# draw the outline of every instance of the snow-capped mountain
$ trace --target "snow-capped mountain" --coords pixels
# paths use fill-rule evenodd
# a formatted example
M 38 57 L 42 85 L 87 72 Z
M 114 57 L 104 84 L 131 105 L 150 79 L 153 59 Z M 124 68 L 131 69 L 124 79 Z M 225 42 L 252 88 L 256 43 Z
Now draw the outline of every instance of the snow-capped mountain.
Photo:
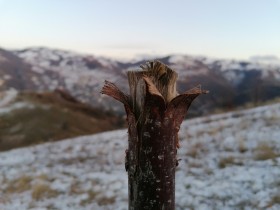
M 278 65 L 279 67 L 280 63 L 280 58 L 276 57 L 278 56 L 269 55 L 263 56 L 258 55 L 256 56 L 251 56 L 250 59 L 252 62 L 262 63 L 270 65 Z
M 67 90 L 73 95 L 83 101 L 88 102 L 95 106 L 102 106 L 108 109 L 123 110 L 119 104 L 106 97 L 102 97 L 99 93 L 103 84 L 104 80 L 109 80 L 115 83 L 122 89 L 128 92 L 128 87 L 125 73 L 129 70 L 139 69 L 140 64 L 146 63 L 146 60 L 142 60 L 130 62 L 122 62 L 105 58 L 88 55 L 84 55 L 71 52 L 46 48 L 30 48 L 11 52 L 0 50 L 0 89 L 4 90 L 12 87 L 17 89 L 52 90 L 58 88 Z M 178 72 L 179 76 L 178 83 L 178 90 L 181 92 L 200 84 L 205 89 L 210 90 L 210 94 L 201 97 L 196 101 L 196 105 L 190 110 L 191 114 L 197 115 L 205 113 L 218 108 L 227 108 L 227 109 L 250 102 L 256 103 L 276 97 L 280 97 L 280 66 L 274 63 L 270 64 L 264 64 L 256 62 L 229 60 L 223 60 L 183 55 L 173 55 L 159 58 L 155 58 L 165 63 Z M 6 70 L 1 67 L 6 66 Z
M 179 135 L 181 147 L 178 151 L 179 165 L 176 172 L 176 210 L 204 209 L 211 210 L 221 209 L 226 210 L 245 209 L 249 210 L 258 209 L 280 210 L 280 146 L 279 142 L 280 130 L 280 104 L 275 104 L 258 108 L 188 120 L 183 123 Z M 48 143 L 36 146 L 0 153 L 0 209 L 11 210 L 39 209 L 82 210 L 123 210 L 127 209 L 128 195 L 127 176 L 124 166 L 125 149 L 127 148 L 127 130 L 120 130 L 91 136 L 85 136 L 54 143 Z
M 115 81 L 123 80 L 123 76 L 119 70 L 118 63 L 105 58 L 97 58 L 93 56 L 85 55 L 81 55 L 70 52 L 58 50 L 53 50 L 45 48 L 33 48 L 15 52 L 15 53 L 27 63 L 31 64 L 31 70 L 41 76 L 36 76 L 31 80 L 35 83 L 39 90 L 46 90 L 44 89 L 52 90 L 57 88 L 66 89 L 81 100 L 96 105 L 100 100 L 100 89 L 102 88 L 104 79 Z

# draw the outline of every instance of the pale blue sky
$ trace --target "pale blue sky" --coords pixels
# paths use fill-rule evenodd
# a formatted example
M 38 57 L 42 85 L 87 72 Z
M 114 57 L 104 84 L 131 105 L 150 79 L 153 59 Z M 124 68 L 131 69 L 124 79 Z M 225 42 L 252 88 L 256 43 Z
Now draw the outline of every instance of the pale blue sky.
M 275 55 L 280 57 L 280 0 L 175 0 L 171 1 L 153 0 L 75 0 L 0 0 L 0 47 L 9 48 L 19 48 L 35 46 L 45 46 L 72 50 L 78 52 L 122 58 L 126 58 L 144 54 L 153 55 L 163 55 L 173 53 L 178 53 L 226 58 L 247 58 L 254 55 Z

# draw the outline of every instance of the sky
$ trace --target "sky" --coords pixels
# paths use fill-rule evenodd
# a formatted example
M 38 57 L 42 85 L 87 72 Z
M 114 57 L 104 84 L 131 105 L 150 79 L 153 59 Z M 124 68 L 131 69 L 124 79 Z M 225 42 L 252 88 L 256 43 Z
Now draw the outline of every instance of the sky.
M 137 56 L 148 56 L 174 54 L 200 55 L 218 58 L 246 59 L 252 56 L 276 56 L 280 58 L 280 0 L 168 0 L 143 0 L 139 1 L 133 0 L 28 0 L 0 0 L 0 48 L 15 49 L 38 46 L 69 50 L 81 53 L 85 53 L 110 57 L 128 59 Z

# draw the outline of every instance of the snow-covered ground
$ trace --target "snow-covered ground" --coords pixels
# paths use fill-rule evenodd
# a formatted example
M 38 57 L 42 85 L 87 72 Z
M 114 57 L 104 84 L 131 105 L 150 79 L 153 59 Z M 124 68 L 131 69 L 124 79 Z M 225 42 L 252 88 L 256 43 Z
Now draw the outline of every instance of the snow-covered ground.
M 0 108 L 6 106 L 16 97 L 18 93 L 17 90 L 13 89 L 11 89 L 7 91 L 1 91 L 0 94 Z
M 248 110 L 194 119 L 185 121 L 181 126 L 180 135 L 181 147 L 177 156 L 181 160 L 176 173 L 176 209 L 222 210 L 233 209 L 280 209 L 280 103 Z M 127 134 L 125 129 L 91 136 L 85 136 L 54 143 L 49 143 L 32 147 L 12 150 L 7 152 L 0 153 L 0 209 L 6 210 L 43 209 L 75 210 L 109 209 L 116 210 L 127 209 L 127 175 L 124 168 L 124 159 L 127 142 Z
M 11 90 L 5 91 L 0 92 L 0 116 L 4 114 L 6 114 L 12 112 L 13 110 L 25 108 L 32 108 L 35 106 L 30 103 L 24 102 L 14 102 L 14 101 L 18 94 L 18 91 L 14 89 L 9 89 Z

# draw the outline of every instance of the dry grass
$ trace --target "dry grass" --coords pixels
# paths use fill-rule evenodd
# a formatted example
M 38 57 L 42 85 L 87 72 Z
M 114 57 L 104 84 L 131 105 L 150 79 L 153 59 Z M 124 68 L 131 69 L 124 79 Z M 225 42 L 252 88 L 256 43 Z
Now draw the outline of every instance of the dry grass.
M 0 151 L 10 150 L 14 148 L 38 144 L 39 143 L 54 141 L 84 135 L 92 134 L 104 131 L 117 129 L 124 126 L 124 122 L 122 118 L 114 114 L 97 109 L 81 103 L 65 100 L 55 93 L 22 93 L 17 97 L 16 102 L 26 102 L 33 105 L 33 108 L 25 108 L 17 109 L 11 112 L 1 115 L 0 126 Z
M 280 193 L 279 195 L 276 195 L 272 198 L 272 202 L 275 204 L 280 204 Z
M 247 147 L 246 147 L 243 139 L 239 139 L 238 144 L 238 149 L 240 153 L 244 153 L 248 151 Z
M 7 192 L 5 193 L 20 193 L 25 191 L 30 190 L 31 186 L 32 177 L 24 175 L 23 176 L 15 180 L 10 180 L 8 184 L 5 191 Z
M 280 194 L 276 195 L 274 195 L 271 199 L 271 200 L 267 206 L 265 207 L 268 208 L 269 208 L 275 205 L 280 205 Z
M 90 190 L 86 193 L 88 194 L 88 198 L 84 200 L 81 201 L 80 204 L 81 205 L 83 206 L 93 202 L 95 199 L 98 193 L 91 190 Z
M 44 198 L 49 198 L 54 197 L 58 195 L 58 192 L 55 190 L 51 189 L 49 185 L 47 184 L 38 183 L 38 184 L 33 185 L 32 190 L 32 198 L 35 200 L 42 200 Z
M 66 166 L 68 165 L 72 165 L 78 162 L 81 163 L 85 163 L 88 159 L 88 157 L 84 157 L 80 156 L 78 157 L 61 159 L 59 162 L 60 163 Z
M 37 178 L 44 181 L 50 181 L 50 179 L 46 174 L 42 174 L 36 177 Z
M 198 149 L 194 148 L 193 148 L 189 150 L 186 155 L 192 157 L 192 158 L 196 158 L 198 155 L 199 154 Z
M 223 126 L 219 127 L 217 127 L 211 128 L 209 131 L 208 129 L 208 133 L 210 136 L 214 136 L 218 134 L 216 133 L 219 133 L 223 128 Z
M 232 157 L 228 157 L 224 158 L 221 158 L 218 164 L 219 168 L 224 168 L 228 165 L 230 165 L 234 164 L 234 158 Z
M 206 152 L 204 148 L 203 144 L 199 143 L 194 144 L 187 152 L 186 155 L 191 157 L 193 158 L 197 158 L 200 152 L 204 151 L 205 152 Z
M 255 152 L 255 160 L 264 160 L 273 159 L 279 156 L 280 156 L 280 154 L 277 154 L 272 147 L 268 145 L 265 143 L 261 143 L 256 147 Z
M 111 198 L 103 197 L 101 199 L 100 197 L 97 201 L 97 202 L 100 206 L 109 205 L 115 203 L 115 199 L 116 201 L 115 197 L 109 197 Z
M 33 177 L 25 175 L 22 176 L 14 180 L 10 180 L 6 179 L 5 181 L 7 184 L 7 186 L 5 190 L 6 193 L 20 193 L 29 190 L 33 189 L 32 185 L 32 181 L 38 179 L 42 181 L 50 181 L 49 177 L 45 174 L 42 174 L 36 177 Z
M 70 194 L 83 194 L 84 192 L 84 191 L 80 186 L 78 181 L 76 181 L 72 183 L 70 189 Z

